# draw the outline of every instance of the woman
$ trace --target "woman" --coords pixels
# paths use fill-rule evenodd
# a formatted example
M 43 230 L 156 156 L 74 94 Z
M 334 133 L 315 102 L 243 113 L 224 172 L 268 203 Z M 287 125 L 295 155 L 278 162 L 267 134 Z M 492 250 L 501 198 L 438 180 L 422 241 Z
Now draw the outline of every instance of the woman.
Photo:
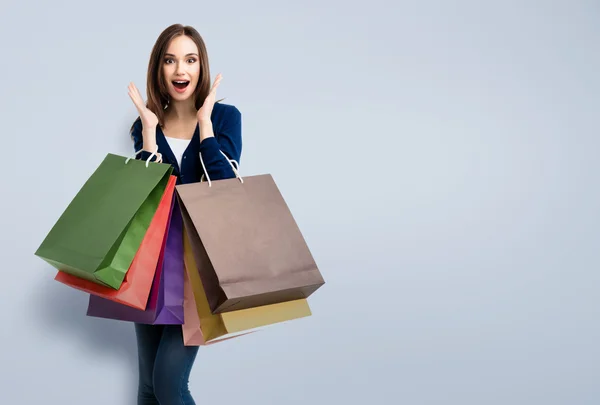
M 241 129 L 241 114 L 235 106 L 215 102 L 216 92 L 223 76 L 218 74 L 211 88 L 209 64 L 205 44 L 198 32 L 193 27 L 176 24 L 164 30 L 158 38 L 151 52 L 147 77 L 147 104 L 144 103 L 140 93 L 132 82 L 129 86 L 129 94 L 139 113 L 139 118 L 132 124 L 131 133 L 138 159 L 156 161 L 173 165 L 173 175 L 177 176 L 177 184 L 199 182 L 204 173 L 203 164 L 210 179 L 215 180 L 236 177 L 228 158 L 239 163 L 242 148 Z M 184 346 L 181 325 L 155 325 L 135 324 L 138 349 L 139 371 L 138 405 L 186 405 L 195 404 L 188 388 L 188 378 L 198 350 L 197 346 Z

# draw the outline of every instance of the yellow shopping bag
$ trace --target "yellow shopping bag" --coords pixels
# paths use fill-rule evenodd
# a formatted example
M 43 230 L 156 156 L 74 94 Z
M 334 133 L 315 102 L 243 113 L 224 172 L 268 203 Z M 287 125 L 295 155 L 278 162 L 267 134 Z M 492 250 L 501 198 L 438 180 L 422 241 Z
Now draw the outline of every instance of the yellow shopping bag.
M 243 335 L 265 326 L 309 316 L 311 311 L 306 299 L 302 299 L 217 314 L 212 314 L 197 268 L 187 231 L 184 231 L 184 261 L 186 271 L 184 285 L 184 322 L 182 326 L 185 346 L 207 345 Z

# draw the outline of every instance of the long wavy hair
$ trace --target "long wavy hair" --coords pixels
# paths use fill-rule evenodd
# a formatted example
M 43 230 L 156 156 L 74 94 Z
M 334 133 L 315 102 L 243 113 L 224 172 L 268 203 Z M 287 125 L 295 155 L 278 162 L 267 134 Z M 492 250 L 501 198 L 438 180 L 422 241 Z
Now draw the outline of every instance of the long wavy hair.
M 148 99 L 145 106 L 156 115 L 160 126 L 164 127 L 165 108 L 168 104 L 169 100 L 168 88 L 164 78 L 163 70 L 165 53 L 171 41 L 178 36 L 185 35 L 191 38 L 196 44 L 198 49 L 200 68 L 199 79 L 193 95 L 195 99 L 195 108 L 199 109 L 202 105 L 210 90 L 211 80 L 207 49 L 203 39 L 196 29 L 190 26 L 185 26 L 181 24 L 173 24 L 165 29 L 158 37 L 152 49 L 148 65 L 146 91 Z M 138 117 L 131 128 L 132 132 L 136 121 L 141 119 Z

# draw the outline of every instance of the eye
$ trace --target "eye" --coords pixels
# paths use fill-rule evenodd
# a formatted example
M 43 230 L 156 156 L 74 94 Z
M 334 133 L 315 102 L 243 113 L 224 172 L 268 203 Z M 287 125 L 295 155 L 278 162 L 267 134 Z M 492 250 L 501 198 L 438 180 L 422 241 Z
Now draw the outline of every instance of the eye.
M 172 59 L 174 58 L 167 58 L 163 61 L 167 64 L 175 60 Z M 196 58 L 189 58 L 187 61 L 190 63 L 194 63 L 196 62 Z

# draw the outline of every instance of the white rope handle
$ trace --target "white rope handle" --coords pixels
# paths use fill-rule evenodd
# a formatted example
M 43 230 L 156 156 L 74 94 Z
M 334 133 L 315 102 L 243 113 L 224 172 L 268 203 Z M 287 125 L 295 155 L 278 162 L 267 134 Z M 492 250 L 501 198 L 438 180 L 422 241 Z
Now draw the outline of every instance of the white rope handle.
M 224 156 L 231 166 L 236 176 L 240 181 L 242 183 L 243 183 L 243 179 L 240 175 L 238 169 L 239 171 L 239 166 L 237 162 L 237 161 L 228 158 L 226 154 L 224 152 L 220 151 L 223 156 Z M 206 178 L 208 182 L 209 187 L 211 187 L 211 181 L 209 177 L 205 166 L 202 158 L 202 154 L 200 153 L 199 152 L 200 161 L 202 165 L 205 175 L 206 173 Z M 200 181 L 202 182 L 205 176 L 204 174 L 203 174 Z
M 148 167 L 149 163 L 155 155 L 156 157 L 157 155 L 157 163 L 161 163 L 162 161 L 162 154 L 158 153 L 158 144 L 156 147 L 156 151 L 152 153 L 146 161 L 146 167 Z M 144 150 L 142 149 L 138 150 L 133 156 L 126 159 L 125 164 L 126 164 L 133 158 L 139 154 Z

